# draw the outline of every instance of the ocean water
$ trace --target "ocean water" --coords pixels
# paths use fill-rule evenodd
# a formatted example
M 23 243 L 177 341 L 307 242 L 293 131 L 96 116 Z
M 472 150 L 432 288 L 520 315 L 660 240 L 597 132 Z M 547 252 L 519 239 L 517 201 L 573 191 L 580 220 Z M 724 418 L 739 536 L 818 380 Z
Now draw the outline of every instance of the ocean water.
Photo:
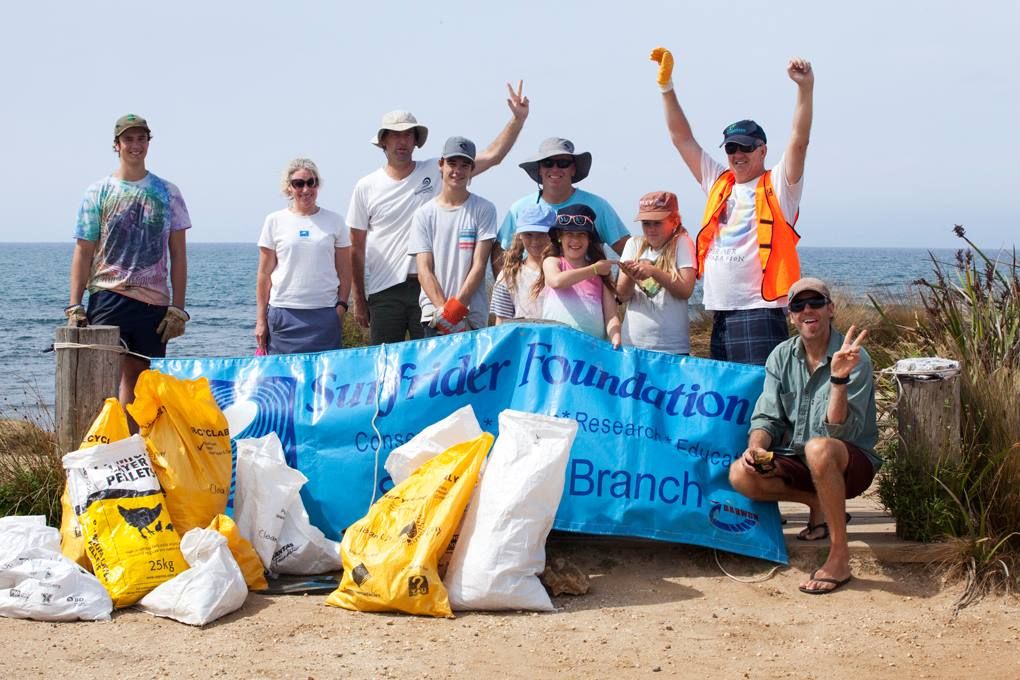
M 70 262 L 73 247 L 71 243 L 23 244 L 0 243 L 0 417 L 13 417 L 34 411 L 37 403 L 53 408 L 55 353 L 45 351 L 53 343 L 55 328 L 63 322 L 62 310 L 67 304 Z M 256 244 L 189 244 L 187 307 L 192 319 L 184 336 L 171 342 L 168 353 L 173 356 L 237 356 L 254 354 L 255 278 L 258 253 Z M 908 301 L 917 293 L 911 282 L 923 277 L 931 277 L 932 265 L 927 249 L 817 248 L 800 248 L 803 273 L 827 279 L 835 292 L 855 299 L 871 293 L 884 300 Z M 936 250 L 931 253 L 943 263 L 954 260 L 954 250 Z M 700 301 L 700 282 L 692 302 Z

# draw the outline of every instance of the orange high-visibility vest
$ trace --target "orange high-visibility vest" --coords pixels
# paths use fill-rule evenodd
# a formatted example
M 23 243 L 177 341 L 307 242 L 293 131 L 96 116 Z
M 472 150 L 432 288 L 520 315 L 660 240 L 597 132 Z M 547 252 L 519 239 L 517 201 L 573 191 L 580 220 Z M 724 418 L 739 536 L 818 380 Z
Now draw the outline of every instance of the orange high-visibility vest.
M 769 169 L 760 178 L 755 189 L 755 206 L 759 251 L 763 275 L 761 290 L 762 298 L 767 301 L 773 301 L 787 294 L 792 284 L 801 278 L 796 245 L 801 238 L 794 228 L 798 215 L 789 224 L 785 219 L 775 196 Z M 719 217 L 731 193 L 735 178 L 733 170 L 725 170 L 710 189 L 701 228 L 696 239 L 697 249 L 697 277 L 702 278 L 707 253 L 719 230 Z

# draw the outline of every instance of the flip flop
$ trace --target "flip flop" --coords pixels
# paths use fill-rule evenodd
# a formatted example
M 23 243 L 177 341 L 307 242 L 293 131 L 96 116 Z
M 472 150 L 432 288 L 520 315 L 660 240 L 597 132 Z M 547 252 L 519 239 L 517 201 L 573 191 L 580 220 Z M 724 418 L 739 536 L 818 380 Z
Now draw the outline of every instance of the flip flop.
M 831 588 L 816 589 L 808 588 L 800 585 L 799 590 L 804 593 L 812 595 L 822 595 L 831 593 L 850 582 L 852 579 L 852 575 L 842 580 L 820 577 L 815 576 L 819 570 L 815 570 L 812 574 L 809 580 L 813 580 L 823 583 L 832 584 Z
M 808 523 L 805 529 L 798 533 L 795 537 L 797 540 L 809 542 L 823 540 L 829 537 L 829 529 L 825 521 L 815 525 Z M 820 529 L 824 532 L 819 536 L 812 537 L 810 536 L 814 531 Z M 846 513 L 846 521 L 847 525 L 851 521 L 852 517 L 849 513 Z

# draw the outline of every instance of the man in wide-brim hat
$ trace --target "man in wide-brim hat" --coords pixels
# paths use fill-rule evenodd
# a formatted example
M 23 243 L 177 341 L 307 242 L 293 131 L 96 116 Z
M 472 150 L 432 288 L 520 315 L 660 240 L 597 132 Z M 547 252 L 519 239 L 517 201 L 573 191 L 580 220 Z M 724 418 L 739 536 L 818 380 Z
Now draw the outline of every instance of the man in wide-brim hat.
M 501 224 L 496 244 L 493 248 L 493 270 L 495 275 L 502 269 L 503 251 L 510 248 L 516 229 L 517 214 L 526 206 L 541 203 L 555 211 L 562 207 L 577 204 L 586 204 L 596 212 L 599 237 L 602 242 L 610 245 L 617 254 L 621 253 L 629 235 L 629 231 L 608 201 L 592 193 L 577 188 L 573 185 L 587 178 L 591 169 L 592 157 L 589 152 L 576 152 L 573 143 L 567 139 L 554 137 L 545 139 L 540 145 L 538 153 L 519 165 L 539 187 L 537 191 L 520 199 L 513 204 Z
M 412 155 L 415 149 L 425 145 L 429 130 L 407 111 L 393 111 L 384 115 L 375 136 L 369 141 L 385 153 L 385 165 L 359 180 L 354 189 L 346 219 L 351 230 L 352 250 L 352 294 L 355 319 L 363 327 L 369 328 L 371 344 L 399 342 L 408 337 L 415 339 L 423 337 L 419 299 L 421 291 L 414 258 L 408 255 L 407 248 L 413 212 L 440 193 L 442 180 L 438 158 L 415 162 Z M 474 175 L 500 163 L 515 142 L 529 113 L 529 102 L 519 83 L 516 91 L 508 85 L 510 95 L 507 102 L 512 114 L 511 120 L 489 146 L 476 155 Z

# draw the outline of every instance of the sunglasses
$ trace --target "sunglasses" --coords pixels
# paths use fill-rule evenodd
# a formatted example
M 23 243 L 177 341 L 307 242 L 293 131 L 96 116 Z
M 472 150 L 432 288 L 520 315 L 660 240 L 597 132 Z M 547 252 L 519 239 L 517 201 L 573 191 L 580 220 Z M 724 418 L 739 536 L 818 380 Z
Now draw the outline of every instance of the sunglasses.
M 800 299 L 789 302 L 788 307 L 791 312 L 798 313 L 803 311 L 807 307 L 817 310 L 822 308 L 829 304 L 830 300 L 825 297 L 811 297 L 813 298 Z
M 729 142 L 724 145 L 725 152 L 728 156 L 737 153 L 738 151 L 742 153 L 751 153 L 760 145 L 745 145 L 734 142 Z
M 288 182 L 290 186 L 295 189 L 302 189 L 306 187 L 311 188 L 315 188 L 318 184 L 318 180 L 315 178 L 306 179 L 292 179 Z
M 559 215 L 557 218 L 557 226 L 565 227 L 572 224 L 581 227 L 589 225 L 594 226 L 594 221 L 589 217 L 581 215 Z
M 565 169 L 575 164 L 573 159 L 545 159 L 540 162 L 541 167 L 549 169 L 550 168 L 556 167 L 560 169 Z

